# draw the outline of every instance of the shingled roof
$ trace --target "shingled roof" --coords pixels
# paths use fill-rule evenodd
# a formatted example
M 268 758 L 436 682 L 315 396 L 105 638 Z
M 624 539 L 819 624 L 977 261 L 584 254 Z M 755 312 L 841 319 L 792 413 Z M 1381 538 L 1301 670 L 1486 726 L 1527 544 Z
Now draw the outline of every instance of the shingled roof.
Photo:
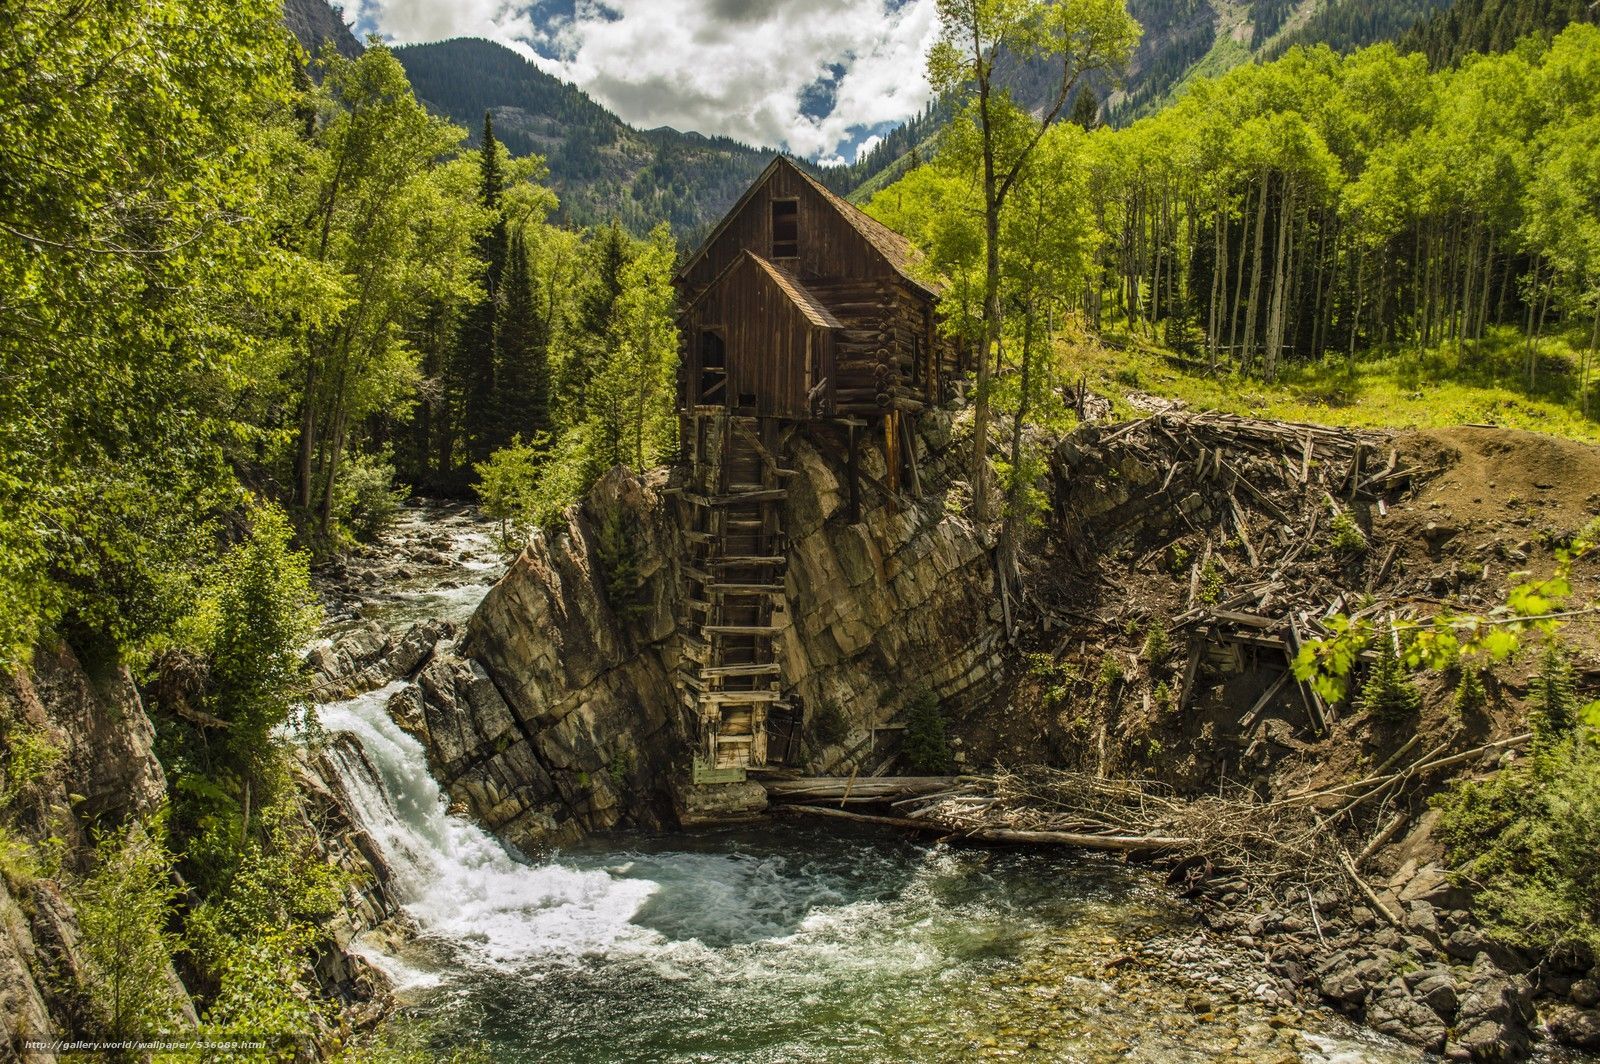
M 932 295 L 939 295 L 938 289 L 913 271 L 920 255 L 907 238 L 878 221 L 844 198 L 834 193 L 786 156 L 778 155 L 763 171 L 694 252 L 685 260 L 677 275 L 682 278 L 705 255 L 730 223 L 779 166 L 790 168 L 837 210 L 839 214 L 868 244 L 872 246 L 901 277 Z
M 761 268 L 779 287 L 797 308 L 816 326 L 828 328 L 841 328 L 842 324 L 829 309 L 817 300 L 792 273 L 747 249 L 744 254 Z

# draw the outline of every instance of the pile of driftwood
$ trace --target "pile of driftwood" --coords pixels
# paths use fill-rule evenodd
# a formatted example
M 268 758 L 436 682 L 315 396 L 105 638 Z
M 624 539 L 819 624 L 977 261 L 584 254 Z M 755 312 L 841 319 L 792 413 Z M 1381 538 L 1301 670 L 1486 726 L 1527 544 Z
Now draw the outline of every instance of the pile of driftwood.
M 1334 713 L 1310 684 L 1294 677 L 1289 666 L 1305 643 L 1326 634 L 1325 622 L 1355 606 L 1325 552 L 1336 521 L 1352 521 L 1351 506 L 1368 504 L 1383 514 L 1400 493 L 1438 470 L 1405 462 L 1385 433 L 1252 419 L 1223 413 L 1164 410 L 1106 431 L 1096 428 L 1065 440 L 1057 454 L 1065 477 L 1074 469 L 1125 468 L 1130 459 L 1156 475 L 1142 490 L 1146 500 L 1188 519 L 1194 495 L 1204 499 L 1208 521 L 1190 526 L 1204 538 L 1187 556 L 1186 588 L 1167 629 L 1188 651 L 1175 694 L 1179 713 L 1193 697 L 1203 667 L 1222 674 L 1243 672 L 1264 664 L 1280 672 L 1238 722 L 1243 733 L 1286 692 L 1299 698 L 1313 734 L 1328 735 Z M 1396 542 L 1364 562 L 1364 591 L 1370 593 L 1388 578 L 1402 544 Z M 1130 568 L 1137 573 L 1172 564 L 1172 548 L 1163 543 L 1136 560 Z M 1390 597 L 1380 601 L 1367 597 L 1361 613 L 1414 614 L 1413 605 Z M 1046 619 L 1066 622 L 1069 640 L 1085 618 L 1066 613 L 1056 618 L 1045 604 Z M 1123 617 L 1101 619 L 1108 627 L 1120 627 Z
M 1220 876 L 1229 877 L 1242 897 L 1285 902 L 1343 881 L 1391 924 L 1399 918 L 1363 879 L 1358 868 L 1406 825 L 1406 794 L 1444 770 L 1525 745 L 1526 734 L 1454 752 L 1455 735 L 1414 757 L 1418 739 L 1406 744 L 1364 779 L 1265 802 L 1243 789 L 1184 799 L 1156 782 L 1107 779 L 1088 774 L 1043 767 L 952 777 L 838 777 L 767 781 L 765 785 L 775 814 L 832 818 L 911 830 L 937 836 L 944 842 L 1065 846 L 1166 859 L 1181 886 Z M 1346 850 L 1337 830 L 1377 808 L 1379 826 L 1358 855 Z

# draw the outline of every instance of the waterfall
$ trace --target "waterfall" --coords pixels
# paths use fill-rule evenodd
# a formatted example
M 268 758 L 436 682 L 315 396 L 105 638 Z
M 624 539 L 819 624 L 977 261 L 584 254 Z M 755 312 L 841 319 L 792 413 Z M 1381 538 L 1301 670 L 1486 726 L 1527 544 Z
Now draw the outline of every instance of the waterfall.
M 421 932 L 422 940 L 445 947 L 452 965 L 510 967 L 526 962 L 550 963 L 615 952 L 658 936 L 631 921 L 656 888 L 649 880 L 620 877 L 604 869 L 578 869 L 556 862 L 537 864 L 526 862 L 477 825 L 448 813 L 445 795 L 431 775 L 422 743 L 399 728 L 384 708 L 389 698 L 406 684 L 400 681 L 350 700 L 318 706 L 316 715 L 327 732 L 349 736 L 360 748 L 371 768 L 336 742 L 328 751 L 361 823 L 391 867 L 396 896 Z M 393 958 L 372 958 L 402 985 L 432 981 L 427 974 Z

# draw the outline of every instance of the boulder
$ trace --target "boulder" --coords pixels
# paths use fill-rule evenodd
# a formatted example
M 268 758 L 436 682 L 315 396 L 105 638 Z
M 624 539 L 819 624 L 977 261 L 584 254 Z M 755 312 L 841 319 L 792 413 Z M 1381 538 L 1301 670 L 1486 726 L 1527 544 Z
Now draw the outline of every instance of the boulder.
M 1547 1022 L 1547 1029 L 1552 1039 L 1563 1045 L 1585 1050 L 1600 1050 L 1600 1010 L 1563 1005 L 1559 1005 L 1551 1009 Z
M 1498 1062 L 1519 1060 L 1527 1056 L 1531 1045 L 1529 1028 L 1533 1015 L 1530 1005 L 1531 989 L 1526 978 L 1509 976 L 1486 954 L 1479 954 L 1465 981 L 1465 988 L 1460 997 L 1456 1022 L 1450 1047 L 1454 1054 L 1478 1061 Z

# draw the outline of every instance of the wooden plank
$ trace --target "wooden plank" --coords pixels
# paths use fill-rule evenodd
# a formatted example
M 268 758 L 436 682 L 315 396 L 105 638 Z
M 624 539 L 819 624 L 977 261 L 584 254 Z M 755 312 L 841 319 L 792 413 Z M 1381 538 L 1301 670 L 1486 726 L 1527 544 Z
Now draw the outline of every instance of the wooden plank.
M 1286 670 L 1275 679 L 1239 721 L 1240 730 L 1248 729 L 1254 722 L 1256 718 L 1279 693 L 1290 678 L 1290 672 Z
M 754 691 L 710 691 L 700 694 L 699 701 L 704 705 L 733 705 L 761 702 L 774 702 L 780 699 L 780 693 L 775 690 L 756 690 Z
M 763 663 L 759 664 L 747 664 L 708 666 L 700 670 L 702 676 L 711 677 L 776 675 L 781 673 L 781 666 L 777 663 Z
M 753 625 L 705 625 L 700 628 L 703 633 L 710 634 L 771 636 L 777 635 L 784 631 L 786 627 Z
M 1189 701 L 1207 641 L 1196 634 L 1190 637 L 1190 650 L 1184 674 L 1181 683 L 1177 711 L 1181 714 Z

